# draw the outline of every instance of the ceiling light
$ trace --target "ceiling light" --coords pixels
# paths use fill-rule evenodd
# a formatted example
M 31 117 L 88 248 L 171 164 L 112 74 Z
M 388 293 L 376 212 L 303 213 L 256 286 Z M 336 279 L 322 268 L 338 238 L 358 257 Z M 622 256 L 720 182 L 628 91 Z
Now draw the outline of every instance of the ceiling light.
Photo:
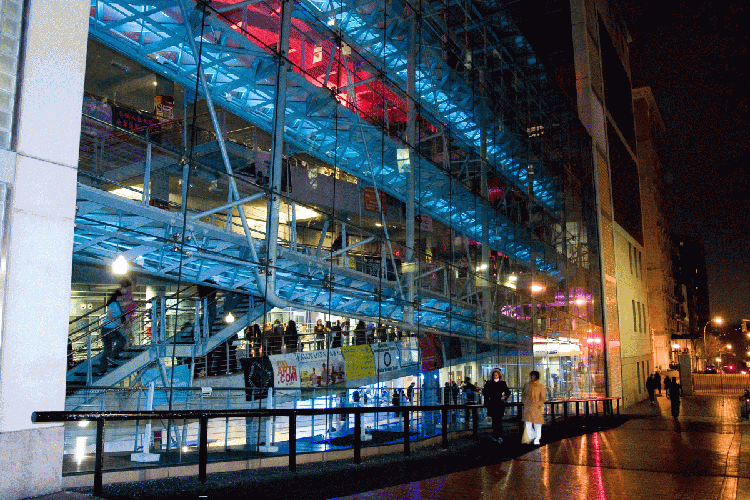
M 127 274 L 128 270 L 128 263 L 123 255 L 119 255 L 112 263 L 112 273 L 116 275 L 123 275 Z

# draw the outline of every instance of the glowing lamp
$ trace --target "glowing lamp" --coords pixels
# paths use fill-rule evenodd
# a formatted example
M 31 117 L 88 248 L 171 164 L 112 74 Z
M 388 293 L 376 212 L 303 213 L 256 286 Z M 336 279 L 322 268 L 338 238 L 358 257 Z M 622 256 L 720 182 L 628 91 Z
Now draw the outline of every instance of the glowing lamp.
M 128 262 L 123 255 L 120 255 L 113 261 L 111 269 L 113 274 L 118 275 L 123 275 L 127 274 L 128 270 Z

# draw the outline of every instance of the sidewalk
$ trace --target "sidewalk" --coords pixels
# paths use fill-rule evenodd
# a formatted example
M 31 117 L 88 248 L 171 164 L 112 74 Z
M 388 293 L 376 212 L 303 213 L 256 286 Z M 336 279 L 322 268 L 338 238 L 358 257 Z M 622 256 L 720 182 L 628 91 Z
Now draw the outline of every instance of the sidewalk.
M 673 422 L 666 397 L 657 398 L 659 404 L 639 403 L 624 411 L 625 423 L 619 427 L 571 437 L 561 436 L 558 428 L 545 428 L 540 448 L 516 445 L 517 436 L 508 435 L 504 445 L 497 445 L 485 435 L 478 441 L 469 437 L 452 440 L 450 450 L 432 449 L 416 451 L 410 458 L 397 455 L 367 458 L 360 466 L 344 462 L 302 465 L 295 474 L 283 468 L 209 475 L 207 485 L 201 485 L 196 478 L 169 479 L 105 486 L 103 496 L 107 499 L 153 498 L 166 499 L 218 498 L 251 495 L 259 499 L 289 498 L 310 500 L 330 498 L 347 499 L 450 499 L 511 498 L 515 500 L 548 499 L 717 499 L 750 500 L 750 424 L 739 420 L 739 401 L 735 398 L 716 396 L 684 397 L 681 417 Z M 44 500 L 80 500 L 93 498 L 83 491 L 38 497 Z
M 693 499 L 750 500 L 750 424 L 740 421 L 739 402 L 736 397 L 706 396 L 683 397 L 681 417 L 676 421 L 672 419 L 669 403 L 665 397 L 657 398 L 658 406 L 642 403 L 627 408 L 628 422 L 617 428 L 553 442 L 517 458 L 504 462 L 389 488 L 338 498 L 342 500 L 369 499 L 484 499 L 513 498 L 517 500 L 552 499 Z

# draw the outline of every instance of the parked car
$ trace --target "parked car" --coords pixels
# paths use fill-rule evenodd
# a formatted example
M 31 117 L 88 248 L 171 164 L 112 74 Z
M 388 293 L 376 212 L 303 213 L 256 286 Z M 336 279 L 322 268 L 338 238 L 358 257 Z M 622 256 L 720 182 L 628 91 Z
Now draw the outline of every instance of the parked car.
M 717 367 L 714 365 L 707 365 L 704 371 L 705 374 L 717 374 L 718 372 Z

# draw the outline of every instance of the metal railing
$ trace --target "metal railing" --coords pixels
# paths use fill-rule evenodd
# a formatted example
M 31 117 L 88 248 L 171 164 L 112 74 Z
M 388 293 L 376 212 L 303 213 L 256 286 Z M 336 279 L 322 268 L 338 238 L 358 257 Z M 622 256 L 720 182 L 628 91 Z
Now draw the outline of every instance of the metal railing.
M 461 404 L 459 405 L 429 405 L 382 407 L 375 407 L 270 409 L 204 410 L 142 411 L 93 411 L 49 411 L 33 412 L 31 419 L 34 423 L 83 422 L 96 422 L 96 440 L 94 474 L 94 496 L 101 495 L 103 483 L 104 434 L 107 422 L 151 420 L 198 420 L 198 452 L 199 480 L 205 483 L 207 478 L 209 419 L 256 418 L 269 418 L 280 417 L 288 419 L 289 471 L 296 471 L 297 441 L 297 418 L 305 416 L 313 417 L 317 416 L 350 415 L 354 416 L 353 451 L 353 460 L 355 464 L 361 463 L 362 434 L 362 415 L 387 412 L 399 413 L 402 423 L 403 454 L 408 457 L 411 453 L 411 413 L 435 412 L 441 415 L 441 446 L 447 450 L 448 442 L 449 410 L 463 410 L 471 413 L 473 423 L 471 427 L 474 436 L 478 436 L 480 404 Z M 520 416 L 521 403 L 508 403 L 508 407 L 516 407 Z
M 363 445 L 363 419 L 368 415 L 388 413 L 387 428 L 392 428 L 391 415 L 396 415 L 396 428 L 401 427 L 389 442 L 395 444 L 402 440 L 404 456 L 410 456 L 414 422 L 421 420 L 423 427 L 432 413 L 433 432 L 416 433 L 423 438 L 441 436 L 441 446 L 446 449 L 449 443 L 449 431 L 471 430 L 474 437 L 478 435 L 483 407 L 478 404 L 456 404 L 385 406 L 347 406 L 316 408 L 312 402 L 309 408 L 281 408 L 276 407 L 231 409 L 201 409 L 138 411 L 64 411 L 34 412 L 31 417 L 34 423 L 75 422 L 96 422 L 96 438 L 94 468 L 94 495 L 101 494 L 103 481 L 104 435 L 106 422 L 147 421 L 166 421 L 172 423 L 179 421 L 197 421 L 197 438 L 194 442 L 198 450 L 199 481 L 206 482 L 209 444 L 209 421 L 223 419 L 228 434 L 230 420 L 267 418 L 267 423 L 278 418 L 287 419 L 288 469 L 295 472 L 298 450 L 298 424 L 306 425 L 301 419 L 308 416 L 312 423 L 312 432 L 315 433 L 315 417 L 321 417 L 327 427 L 332 420 L 338 419 L 345 420 L 347 429 L 350 416 L 354 421 L 351 446 L 355 465 L 361 463 L 361 449 Z M 599 415 L 599 406 L 604 417 L 614 415 L 614 402 L 618 415 L 620 411 L 619 397 L 593 397 L 576 399 L 552 400 L 545 402 L 547 418 L 553 426 L 558 423 L 558 408 L 562 405 L 562 419 L 565 423 L 575 407 L 575 416 L 585 416 L 586 422 L 592 414 Z M 522 424 L 523 403 L 518 402 L 507 402 L 505 408 L 511 410 L 502 422 Z M 143 452 L 149 451 L 151 437 L 144 434 Z M 274 438 L 267 438 L 264 445 L 269 446 L 274 443 Z M 225 439 L 224 454 L 229 450 Z M 167 437 L 167 451 L 171 441 Z M 185 441 L 185 430 L 183 430 L 183 445 Z M 230 397 L 228 392 L 221 400 Z M 173 428 L 167 423 L 168 432 Z M 461 426 L 461 415 L 465 420 Z

